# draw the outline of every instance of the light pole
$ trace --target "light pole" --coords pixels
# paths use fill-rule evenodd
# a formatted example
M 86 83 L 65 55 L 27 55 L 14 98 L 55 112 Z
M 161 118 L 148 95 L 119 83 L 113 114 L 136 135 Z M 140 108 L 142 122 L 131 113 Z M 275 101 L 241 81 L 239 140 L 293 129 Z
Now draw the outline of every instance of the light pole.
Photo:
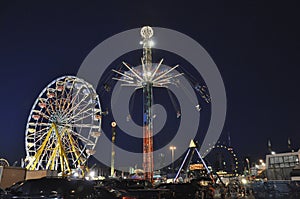
M 250 177 L 250 166 L 249 159 L 247 157 L 246 159 L 248 170 L 248 174 Z
M 259 160 L 260 164 L 260 169 L 263 170 L 264 170 L 266 165 L 265 166 L 264 160 L 261 159 Z
M 171 150 L 172 158 L 172 169 L 174 173 L 174 151 L 176 150 L 176 146 L 170 146 L 169 150 L 170 149 Z
M 114 167 L 115 159 L 115 152 L 114 147 L 115 143 L 116 133 L 115 129 L 117 124 L 115 124 L 117 123 L 113 121 L 111 124 L 112 130 L 112 138 L 111 142 L 112 140 L 111 157 L 111 177 L 114 177 L 114 173 L 115 169 Z

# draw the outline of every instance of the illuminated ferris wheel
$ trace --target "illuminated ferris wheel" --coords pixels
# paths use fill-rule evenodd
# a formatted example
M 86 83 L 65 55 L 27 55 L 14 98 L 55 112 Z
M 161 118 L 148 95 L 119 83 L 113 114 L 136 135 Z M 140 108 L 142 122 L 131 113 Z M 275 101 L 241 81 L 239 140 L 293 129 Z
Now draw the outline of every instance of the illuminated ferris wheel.
M 216 167 L 219 167 L 219 169 L 227 170 L 229 172 L 236 174 L 238 173 L 239 165 L 238 157 L 237 156 L 233 148 L 219 143 L 216 143 L 218 144 L 212 146 L 211 148 L 207 149 L 203 155 L 205 157 L 208 159 L 210 159 L 210 158 L 205 156 L 212 156 L 211 159 L 212 157 L 215 161 L 217 159 L 218 163 L 224 164 L 221 166 L 220 164 Z M 226 152 L 228 153 L 226 154 L 230 156 L 226 158 L 225 154 L 222 152 Z M 209 155 L 212 151 L 213 155 Z M 212 160 L 213 159 L 209 160 L 212 161 Z M 230 165 L 225 165 L 228 164 Z
M 95 153 L 94 149 L 101 132 L 101 108 L 98 95 L 92 85 L 79 78 L 72 76 L 63 76 L 53 81 L 43 90 L 35 101 L 29 116 L 25 134 L 25 144 L 27 156 L 26 159 L 26 168 L 30 170 L 57 170 L 63 173 L 68 173 L 73 169 L 85 164 L 89 156 Z

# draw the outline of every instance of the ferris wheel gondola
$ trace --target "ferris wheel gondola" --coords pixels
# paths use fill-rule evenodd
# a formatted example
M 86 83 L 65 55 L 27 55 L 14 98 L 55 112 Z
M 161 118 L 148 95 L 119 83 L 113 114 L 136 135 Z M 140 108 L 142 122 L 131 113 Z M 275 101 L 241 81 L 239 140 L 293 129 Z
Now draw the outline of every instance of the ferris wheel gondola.
M 29 115 L 25 133 L 26 161 L 26 168 L 30 170 L 57 170 L 64 173 L 69 173 L 73 169 L 85 164 L 89 156 L 95 154 L 95 147 L 98 139 L 101 134 L 101 119 L 102 113 L 98 95 L 92 85 L 81 79 L 74 76 L 63 76 L 51 82 L 40 94 L 36 100 Z

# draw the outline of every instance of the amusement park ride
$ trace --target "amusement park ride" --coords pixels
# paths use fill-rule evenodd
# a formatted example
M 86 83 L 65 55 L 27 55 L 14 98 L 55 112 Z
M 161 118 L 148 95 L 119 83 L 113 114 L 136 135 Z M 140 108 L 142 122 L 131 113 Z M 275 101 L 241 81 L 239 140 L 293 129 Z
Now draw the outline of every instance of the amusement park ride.
M 33 106 L 28 119 L 25 142 L 27 156 L 25 160 L 27 170 L 56 170 L 64 174 L 62 175 L 71 173 L 72 169 L 76 169 L 85 164 L 89 156 L 95 153 L 94 149 L 101 133 L 101 108 L 99 100 L 95 90 L 91 85 L 83 80 L 73 76 L 63 76 L 53 81 L 40 93 Z
M 218 169 L 229 174 L 236 175 L 238 174 L 239 166 L 239 162 L 238 157 L 234 150 L 230 145 L 228 146 L 219 142 L 217 144 L 206 150 L 203 154 L 203 156 L 210 156 L 206 158 L 207 161 L 208 159 L 210 163 L 214 163 L 211 161 L 214 161 L 218 163 L 217 167 L 215 164 L 215 169 Z M 210 153 L 209 155 L 207 154 Z
M 145 174 L 145 179 L 153 182 L 153 173 L 154 169 L 153 156 L 153 114 L 151 109 L 153 102 L 153 87 L 166 87 L 174 82 L 171 81 L 184 73 L 180 73 L 176 75 L 172 74 L 172 71 L 176 69 L 178 65 L 171 67 L 167 67 L 162 65 L 163 59 L 157 64 L 152 63 L 152 51 L 153 41 L 150 39 L 153 35 L 153 30 L 150 26 L 146 26 L 141 29 L 141 35 L 143 39 L 141 43 L 143 46 L 143 56 L 141 59 L 142 66 L 131 67 L 123 61 L 123 63 L 129 71 L 120 72 L 115 70 L 112 71 L 122 76 L 119 78 L 112 78 L 125 83 L 121 86 L 131 86 L 136 87 L 136 89 L 142 88 L 143 90 L 143 153 L 143 167 Z

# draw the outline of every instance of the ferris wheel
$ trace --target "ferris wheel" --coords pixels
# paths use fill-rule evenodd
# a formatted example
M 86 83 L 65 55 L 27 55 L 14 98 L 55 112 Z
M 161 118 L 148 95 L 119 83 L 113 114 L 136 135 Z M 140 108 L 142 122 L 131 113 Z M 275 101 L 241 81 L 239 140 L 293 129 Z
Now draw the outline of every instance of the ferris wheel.
M 78 168 L 80 166 L 85 164 L 89 156 L 95 153 L 94 149 L 101 132 L 101 119 L 102 113 L 98 95 L 92 85 L 81 79 L 74 76 L 63 76 L 52 81 L 40 94 L 36 100 L 29 115 L 25 133 L 26 161 L 26 168 L 30 170 L 57 170 L 63 173 L 70 173 L 72 169 Z
M 213 152 L 215 150 L 223 151 L 225 152 L 227 151 L 229 155 L 229 160 L 227 160 L 229 164 L 229 168 L 227 168 L 227 170 L 235 174 L 237 174 L 238 173 L 239 165 L 238 157 L 235 152 L 233 148 L 231 147 L 229 147 L 220 143 L 216 143 L 218 144 L 214 145 L 210 148 L 205 151 L 203 155 L 204 157 L 209 155 L 209 153 Z M 212 154 L 213 158 L 218 158 L 218 154 Z M 222 161 L 224 161 L 225 165 L 227 163 L 224 160 Z M 226 157 L 222 157 L 223 160 L 225 158 Z
M 7 167 L 9 166 L 9 162 L 5 159 L 4 158 L 0 158 L 0 166 Z

